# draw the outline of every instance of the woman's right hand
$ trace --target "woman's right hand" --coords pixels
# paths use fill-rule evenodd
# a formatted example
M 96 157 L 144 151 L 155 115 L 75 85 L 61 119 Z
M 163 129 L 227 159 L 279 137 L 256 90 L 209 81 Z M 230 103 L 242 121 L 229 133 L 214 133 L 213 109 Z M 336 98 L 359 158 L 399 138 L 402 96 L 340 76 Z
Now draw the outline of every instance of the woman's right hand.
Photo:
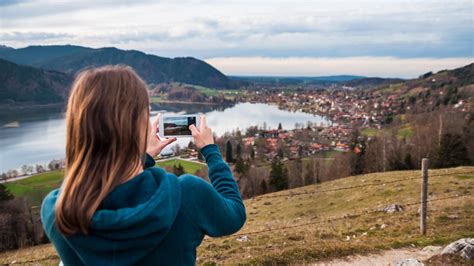
M 199 130 L 194 124 L 189 126 L 190 131 L 192 132 L 192 136 L 194 140 L 195 144 L 198 149 L 201 149 L 206 146 L 210 144 L 214 144 L 214 139 L 213 134 L 211 129 L 207 127 L 206 120 L 205 116 L 200 116 L 200 121 Z

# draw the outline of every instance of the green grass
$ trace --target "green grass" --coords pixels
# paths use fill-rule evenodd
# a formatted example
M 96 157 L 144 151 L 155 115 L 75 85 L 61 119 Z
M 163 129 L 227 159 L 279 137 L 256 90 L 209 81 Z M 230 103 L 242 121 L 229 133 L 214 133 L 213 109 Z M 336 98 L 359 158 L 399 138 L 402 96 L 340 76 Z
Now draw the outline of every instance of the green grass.
M 180 163 L 183 167 L 185 172 L 191 174 L 195 174 L 196 171 L 201 169 L 206 166 L 205 165 L 201 163 L 193 162 L 185 160 L 177 159 L 169 159 L 171 160 L 161 161 L 157 162 L 157 165 L 163 168 L 176 166 Z
M 414 135 L 413 127 L 412 129 L 411 125 L 408 124 L 398 129 L 397 136 L 400 139 L 404 139 L 402 138 L 409 139 Z
M 150 97 L 150 102 L 153 103 L 157 103 L 167 100 L 167 97 L 163 95 L 159 95 L 161 96 L 156 96 Z
M 474 175 L 459 175 L 461 176 L 457 176 L 457 178 L 463 180 L 474 179 Z
M 248 235 L 248 241 L 242 242 L 238 241 L 236 236 L 217 238 L 206 237 L 197 250 L 198 264 L 299 264 L 320 262 L 355 254 L 365 254 L 389 249 L 415 246 L 419 248 L 429 245 L 444 245 L 461 238 L 474 237 L 474 224 L 471 219 L 474 215 L 474 181 L 471 177 L 474 172 L 474 167 L 460 167 L 456 168 L 430 170 L 429 191 L 429 200 L 456 195 L 469 195 L 469 197 L 452 198 L 428 203 L 428 230 L 426 235 L 419 235 L 419 223 L 418 204 L 409 206 L 405 203 L 419 202 L 420 193 L 420 182 L 419 178 L 393 183 L 388 182 L 420 176 L 420 171 L 401 171 L 361 175 L 259 196 L 245 201 L 248 220 L 238 234 Z M 14 260 L 21 264 L 25 261 L 57 264 L 58 258 L 53 247 L 48 244 L 0 254 L 0 264 L 9 263 Z M 406 207 L 403 212 L 390 214 L 374 211 L 383 206 L 396 203 Z M 376 186 L 365 186 L 349 190 L 333 190 L 338 188 L 356 186 L 362 184 L 381 184 Z M 306 193 L 300 195 L 291 195 L 291 193 Z M 255 235 L 250 232 L 263 231 Z M 322 194 L 323 190 L 330 191 Z
M 32 206 L 40 206 L 43 199 L 50 191 L 60 186 L 64 177 L 64 171 L 55 171 L 39 174 L 20 180 L 6 183 L 5 185 L 12 194 L 16 197 L 23 197 L 27 199 Z M 176 164 L 181 163 L 183 166 L 186 173 L 194 174 L 198 170 L 206 166 L 204 164 L 193 162 L 177 159 L 173 159 L 171 160 L 165 161 L 157 163 L 158 166 L 163 167 L 169 166 L 171 167 Z
M 377 135 L 378 130 L 374 128 L 365 128 L 361 130 L 361 134 L 368 137 L 373 137 Z
M 58 171 L 54 171 L 35 175 L 31 177 L 17 181 L 11 182 L 5 184 L 11 193 L 16 197 L 23 197 L 27 199 L 33 206 L 39 206 L 41 203 L 43 198 L 52 190 L 60 186 L 63 179 L 64 175 L 63 171 L 56 170 Z

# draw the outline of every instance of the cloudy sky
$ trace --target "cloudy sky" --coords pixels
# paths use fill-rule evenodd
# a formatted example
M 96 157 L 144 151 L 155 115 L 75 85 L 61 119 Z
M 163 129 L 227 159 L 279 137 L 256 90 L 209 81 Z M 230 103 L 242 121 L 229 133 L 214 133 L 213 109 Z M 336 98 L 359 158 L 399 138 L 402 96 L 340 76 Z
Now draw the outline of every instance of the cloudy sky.
M 73 44 L 95 47 L 113 46 L 124 49 L 134 49 L 157 55 L 171 57 L 192 56 L 205 60 L 227 74 L 236 75 L 267 75 L 310 76 L 342 74 L 393 77 L 415 77 L 422 73 L 461 66 L 473 62 L 474 30 L 473 21 L 474 5 L 472 0 L 427 0 L 423 1 L 405 0 L 368 0 L 355 1 L 323 0 L 304 1 L 300 0 L 265 0 L 231 1 L 219 0 L 199 1 L 137 0 L 133 1 L 117 0 L 64 0 L 60 1 L 44 0 L 0 0 L 0 44 L 17 48 L 35 44 Z

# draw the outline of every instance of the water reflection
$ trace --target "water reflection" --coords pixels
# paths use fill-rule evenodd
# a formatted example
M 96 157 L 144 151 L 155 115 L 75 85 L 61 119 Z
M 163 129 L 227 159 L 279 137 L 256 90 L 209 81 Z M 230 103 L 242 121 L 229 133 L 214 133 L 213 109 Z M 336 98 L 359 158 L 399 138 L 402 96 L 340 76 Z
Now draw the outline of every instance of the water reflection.
M 25 164 L 44 164 L 54 159 L 64 158 L 65 140 L 65 128 L 64 107 L 54 107 L 36 110 L 32 109 L 13 112 L 6 112 L 0 111 L 0 173 L 11 169 L 18 168 Z M 152 104 L 152 113 L 162 112 L 176 114 L 205 113 L 208 124 L 218 136 L 238 128 L 243 131 L 247 128 L 254 125 L 263 126 L 265 122 L 268 128 L 276 128 L 280 122 L 283 127 L 289 129 L 294 128 L 295 123 L 305 123 L 309 121 L 319 124 L 328 122 L 324 117 L 298 112 L 291 112 L 279 110 L 277 106 L 262 104 L 239 103 L 233 106 L 229 105 L 175 104 Z M 19 127 L 5 128 L 4 125 L 15 121 L 19 122 Z M 179 145 L 187 145 L 191 139 L 186 137 L 178 140 Z

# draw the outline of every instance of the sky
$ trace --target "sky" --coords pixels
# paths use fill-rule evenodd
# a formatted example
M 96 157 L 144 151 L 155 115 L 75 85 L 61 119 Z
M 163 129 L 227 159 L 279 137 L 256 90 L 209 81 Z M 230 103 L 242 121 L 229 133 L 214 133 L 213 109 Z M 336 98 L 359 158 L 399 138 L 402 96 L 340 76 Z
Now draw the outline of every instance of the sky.
M 272 0 L 235 1 L 217 0 L 202 1 L 198 0 L 173 1 L 165 0 L 137 0 L 133 1 L 117 0 L 64 0 L 60 1 L 44 0 L 0 0 L 0 44 L 18 48 L 30 45 L 72 44 L 98 48 L 112 46 L 123 49 L 132 49 L 167 57 L 191 56 L 204 60 L 228 75 L 309 76 L 348 74 L 371 76 L 411 78 L 427 72 L 459 67 L 474 62 L 474 5 L 472 0 L 362 0 L 356 1 L 324 0 L 294 0 L 290 1 Z

